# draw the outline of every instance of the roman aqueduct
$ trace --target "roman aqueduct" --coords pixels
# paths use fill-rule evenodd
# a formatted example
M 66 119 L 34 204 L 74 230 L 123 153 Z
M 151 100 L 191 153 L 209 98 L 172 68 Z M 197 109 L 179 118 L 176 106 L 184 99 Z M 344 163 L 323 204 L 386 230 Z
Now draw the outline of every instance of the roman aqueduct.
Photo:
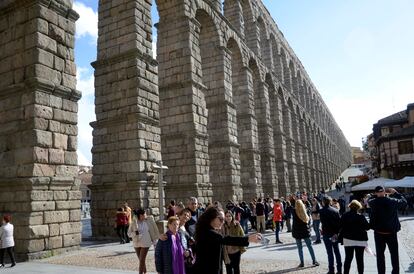
M 161 159 L 169 168 L 164 177 L 166 200 L 198 196 L 202 201 L 247 200 L 260 196 L 281 196 L 301 190 L 318 191 L 334 181 L 351 162 L 350 146 L 300 62 L 260 0 L 225 0 L 223 6 L 220 0 L 156 0 L 159 16 L 157 39 L 157 58 L 153 58 L 152 39 L 151 0 L 100 0 L 99 5 L 99 31 L 97 60 L 92 64 L 95 69 L 95 105 L 96 121 L 91 122 L 93 131 L 92 227 L 95 238 L 111 236 L 114 212 L 121 202 L 127 201 L 134 207 L 143 206 L 158 214 L 158 176 L 152 165 Z M 73 0 L 6 0 L 0 2 L 0 213 L 12 213 L 15 226 L 16 251 L 25 259 L 47 256 L 78 247 L 81 240 L 79 181 L 75 179 L 77 172 L 77 103 L 82 93 L 76 90 L 74 47 L 75 23 L 79 16 L 72 8 Z

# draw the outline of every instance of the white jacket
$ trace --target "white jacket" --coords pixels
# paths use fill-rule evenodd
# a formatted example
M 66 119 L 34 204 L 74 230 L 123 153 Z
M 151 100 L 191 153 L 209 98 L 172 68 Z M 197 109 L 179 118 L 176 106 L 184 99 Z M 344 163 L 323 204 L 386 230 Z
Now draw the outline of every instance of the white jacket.
M 12 224 L 8 223 L 5 224 L 3 224 L 0 228 L 1 247 L 2 248 L 6 248 L 15 246 L 13 234 L 14 230 L 14 226 Z

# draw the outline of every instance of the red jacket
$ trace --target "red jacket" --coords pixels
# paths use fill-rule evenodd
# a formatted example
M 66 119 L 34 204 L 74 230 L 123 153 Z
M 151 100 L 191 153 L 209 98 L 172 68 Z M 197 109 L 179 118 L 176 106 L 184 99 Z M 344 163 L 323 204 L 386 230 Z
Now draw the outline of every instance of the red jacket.
M 281 205 L 274 205 L 273 212 L 273 221 L 277 222 L 281 222 L 282 220 L 283 215 L 283 211 Z
M 128 223 L 128 217 L 126 213 L 127 212 L 117 212 L 116 217 L 116 224 L 119 225 L 127 225 Z

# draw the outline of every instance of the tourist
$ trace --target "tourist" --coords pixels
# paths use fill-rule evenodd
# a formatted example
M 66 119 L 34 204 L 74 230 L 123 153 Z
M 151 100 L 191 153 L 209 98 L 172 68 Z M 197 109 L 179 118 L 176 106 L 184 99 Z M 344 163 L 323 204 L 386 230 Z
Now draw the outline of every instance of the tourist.
M 223 251 L 223 256 L 226 268 L 226 274 L 240 274 L 240 264 L 241 254 L 247 250 L 244 247 L 236 246 L 225 245 Z M 225 222 L 222 228 L 223 236 L 229 236 L 242 237 L 245 235 L 241 226 L 235 219 L 232 211 L 226 211 L 225 216 Z
M 0 266 L 1 268 L 5 267 L 4 262 L 4 253 L 7 251 L 9 257 L 11 262 L 11 266 L 9 267 L 13 267 L 17 264 L 16 263 L 14 255 L 14 244 L 15 246 L 14 237 L 14 228 L 13 224 L 10 223 L 11 219 L 11 215 L 5 215 L 4 217 L 3 215 L 2 225 L 0 228 L 1 250 L 0 248 Z
M 371 209 L 370 222 L 371 227 L 374 231 L 374 236 L 376 248 L 377 270 L 379 274 L 384 274 L 386 269 L 385 264 L 385 259 L 384 252 L 387 245 L 391 256 L 392 274 L 399 273 L 399 263 L 398 244 L 397 233 L 401 228 L 401 227 L 398 217 L 398 209 L 406 205 L 406 201 L 404 197 L 394 189 L 390 188 L 388 191 L 388 196 L 386 195 L 384 187 L 378 185 L 375 189 L 375 196 L 372 196 L 368 202 Z
M 249 207 L 247 206 L 246 202 L 242 201 L 240 206 L 243 210 L 243 212 L 241 215 L 241 219 L 240 224 L 242 227 L 245 234 L 249 233 L 248 232 L 248 222 L 251 217 L 251 211 Z
M 313 229 L 315 233 L 316 237 L 316 239 L 314 242 L 314 244 L 319 244 L 321 243 L 320 230 L 320 218 L 319 214 L 320 206 L 319 202 L 315 196 L 312 200 L 312 206 L 311 210 L 312 222 Z
M 222 251 L 223 245 L 240 246 L 248 246 L 250 242 L 258 243 L 262 238 L 260 234 L 251 234 L 248 236 L 240 237 L 224 236 L 217 231 L 221 230 L 224 220 L 224 213 L 222 209 L 210 207 L 201 215 L 197 224 L 195 239 L 196 241 L 196 260 L 194 273 L 201 274 L 218 274 L 222 273 Z
M 120 244 L 124 244 L 128 241 L 129 242 L 128 236 L 126 230 L 126 229 L 128 222 L 128 218 L 127 213 L 124 209 L 123 207 L 119 208 L 118 209 L 116 215 L 116 223 L 115 221 L 116 226 L 116 230 L 117 234 L 120 239 Z
M 328 258 L 328 266 L 329 270 L 328 274 L 332 274 L 336 272 L 334 272 L 334 255 L 335 255 L 337 270 L 337 274 L 342 272 L 342 261 L 341 256 L 338 245 L 338 238 L 340 217 L 339 212 L 336 208 L 330 206 L 332 201 L 330 197 L 326 196 L 323 199 L 323 208 L 319 211 L 320 215 L 320 220 L 322 225 L 323 237 L 323 241 L 327 252 Z
M 369 224 L 364 216 L 358 213 L 362 207 L 361 203 L 357 200 L 353 200 L 348 206 L 351 210 L 341 215 L 340 226 L 340 240 L 343 244 L 345 249 L 344 274 L 349 274 L 354 252 L 356 258 L 358 273 L 361 274 L 364 272 L 364 251 L 367 246 L 368 237 L 366 231 L 370 229 Z
M 179 217 L 173 216 L 168 219 L 167 225 L 168 229 L 166 233 L 168 239 L 164 241 L 158 241 L 155 250 L 155 261 L 156 271 L 160 274 L 186 274 L 185 270 L 184 261 L 184 249 L 181 242 L 180 234 L 178 233 L 180 224 Z
M 319 264 L 316 260 L 313 248 L 311 243 L 310 236 L 310 230 L 309 217 L 306 211 L 306 207 L 304 205 L 302 200 L 299 199 L 294 202 L 293 218 L 292 235 L 296 240 L 296 244 L 298 248 L 298 252 L 300 261 L 299 267 L 304 267 L 304 259 L 303 255 L 302 238 L 306 244 L 310 254 L 312 261 L 313 266 L 319 266 Z
M 277 244 L 281 244 L 284 243 L 280 241 L 279 236 L 281 225 L 283 218 L 283 210 L 282 208 L 280 199 L 274 199 L 273 214 L 273 221 L 275 225 L 275 243 Z
M 132 209 L 129 207 L 127 202 L 124 202 L 123 208 L 125 213 L 127 217 L 128 222 L 127 223 L 125 226 L 124 231 L 124 236 L 126 243 L 129 243 L 130 241 L 130 239 L 127 233 L 130 225 L 131 225 L 132 221 Z
M 264 233 L 266 229 L 265 216 L 265 208 L 261 198 L 258 198 L 256 205 L 256 220 L 257 232 L 262 233 Z
M 176 210 L 176 204 L 175 200 L 171 200 L 169 205 L 167 207 L 167 220 L 169 217 L 176 216 L 177 211 Z
M 199 216 L 198 206 L 198 202 L 197 198 L 193 197 L 190 197 L 187 205 L 187 209 L 190 210 L 191 214 L 191 218 L 190 219 L 185 225 L 185 227 L 187 231 L 190 235 L 192 237 L 194 237 L 196 226 Z
M 256 218 L 256 204 L 255 200 L 251 200 L 253 201 L 249 203 L 249 206 L 251 214 L 250 219 L 251 229 L 255 229 L 255 230 L 257 229 Z
M 159 236 L 159 232 L 155 222 L 153 216 L 147 216 L 146 211 L 142 209 L 138 209 L 134 211 L 134 219 L 128 231 L 128 235 L 133 239 L 133 245 L 139 261 L 139 274 L 147 273 L 146 264 L 146 257 L 149 249 L 151 245 L 155 245 Z
M 185 265 L 185 270 L 186 274 L 191 274 L 192 272 L 193 274 L 192 269 L 194 262 L 194 240 L 185 229 L 185 224 L 191 217 L 191 213 L 188 209 L 184 209 L 179 212 L 178 211 L 179 224 L 179 228 L 178 232 L 180 235 L 181 242 L 184 249 Z
M 285 202 L 284 214 L 284 218 L 286 222 L 287 232 L 291 232 L 292 230 L 292 226 L 291 222 L 293 210 L 293 205 L 292 207 L 291 200 L 290 202 L 289 200 Z

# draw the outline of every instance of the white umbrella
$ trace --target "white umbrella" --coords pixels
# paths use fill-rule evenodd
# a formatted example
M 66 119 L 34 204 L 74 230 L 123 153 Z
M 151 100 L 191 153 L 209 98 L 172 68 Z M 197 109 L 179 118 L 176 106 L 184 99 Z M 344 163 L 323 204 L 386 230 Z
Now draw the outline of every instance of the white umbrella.
M 402 179 L 391 182 L 387 182 L 385 185 L 385 187 L 389 187 L 396 188 L 394 187 L 408 188 L 414 188 L 414 176 L 407 176 L 403 178 Z
M 393 182 L 394 182 L 397 180 L 380 177 L 357 185 L 352 187 L 351 190 L 352 191 L 353 191 L 374 190 L 376 186 L 379 186 L 388 187 L 387 184 Z

